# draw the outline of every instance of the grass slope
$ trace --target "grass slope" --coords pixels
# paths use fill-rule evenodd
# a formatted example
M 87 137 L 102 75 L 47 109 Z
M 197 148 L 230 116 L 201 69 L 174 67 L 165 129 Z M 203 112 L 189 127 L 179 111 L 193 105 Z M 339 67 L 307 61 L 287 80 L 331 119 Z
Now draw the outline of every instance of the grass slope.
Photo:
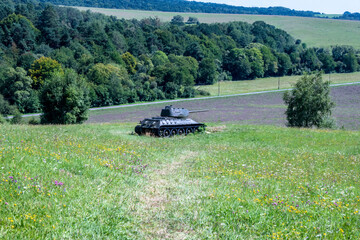
M 58 238 L 81 239 L 87 238 L 108 239 L 248 239 L 259 238 L 302 239 L 306 238 L 355 239 L 360 238 L 360 189 L 359 185 L 360 159 L 360 132 L 294 129 L 264 126 L 244 126 L 233 124 L 209 127 L 209 133 L 164 139 L 130 135 L 134 125 L 127 124 L 99 125 L 61 126 L 17 126 L 5 125 L 0 128 L 0 239 L 40 239 Z
M 220 95 L 229 95 L 233 94 L 253 92 L 271 90 L 275 90 L 279 88 L 284 89 L 292 88 L 294 85 L 302 76 L 286 76 L 282 77 L 274 77 L 257 79 L 253 80 L 239 81 L 230 81 L 220 82 Z M 329 80 L 333 84 L 356 82 L 360 82 L 360 72 L 353 72 L 355 73 L 339 74 L 323 74 L 323 80 Z M 208 85 L 200 86 L 198 88 L 209 92 L 211 96 L 217 96 L 219 92 L 219 87 L 218 83 L 213 85 Z
M 132 19 L 134 18 L 141 19 L 148 17 L 158 17 L 163 21 L 169 21 L 176 15 L 182 15 L 186 21 L 189 16 L 196 17 L 203 23 L 208 23 L 238 21 L 243 21 L 251 23 L 258 21 L 263 21 L 286 31 L 296 39 L 300 39 L 310 47 L 329 47 L 333 45 L 350 45 L 360 50 L 360 21 L 352 21 L 328 19 L 316 18 L 310 18 L 283 16 L 250 15 L 226 14 L 187 13 L 179 13 L 152 11 L 125 10 L 119 9 L 106 9 L 98 8 L 76 7 L 80 10 L 91 10 L 91 11 L 115 16 L 119 18 Z

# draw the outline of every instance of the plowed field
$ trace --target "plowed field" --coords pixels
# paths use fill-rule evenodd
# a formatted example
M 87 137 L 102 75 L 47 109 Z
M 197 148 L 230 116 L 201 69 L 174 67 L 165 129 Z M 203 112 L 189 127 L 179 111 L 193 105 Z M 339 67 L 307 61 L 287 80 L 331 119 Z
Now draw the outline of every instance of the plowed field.
M 251 95 L 223 98 L 209 99 L 179 102 L 174 103 L 174 107 L 183 107 L 191 110 L 206 109 L 210 111 L 191 114 L 191 118 L 200 122 L 236 122 L 244 124 L 250 124 L 273 125 L 284 126 L 286 123 L 286 118 L 284 114 L 286 107 L 282 101 L 283 92 L 272 93 Z M 332 115 L 335 119 L 338 126 L 347 129 L 357 130 L 360 129 L 360 85 L 335 87 L 331 89 L 331 95 L 332 99 L 336 104 Z M 95 111 L 91 113 L 88 123 L 138 122 L 146 117 L 158 116 L 162 108 L 168 104 L 164 103 L 151 105 L 131 107 L 118 109 Z

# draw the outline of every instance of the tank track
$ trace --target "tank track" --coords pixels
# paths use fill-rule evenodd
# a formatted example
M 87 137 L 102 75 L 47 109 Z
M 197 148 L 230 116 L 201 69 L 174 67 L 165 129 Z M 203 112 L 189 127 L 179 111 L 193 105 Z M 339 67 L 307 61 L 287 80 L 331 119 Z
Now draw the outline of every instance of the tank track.
M 186 135 L 204 130 L 206 126 L 204 125 L 206 124 L 195 124 L 197 125 L 169 126 L 162 126 L 159 128 L 144 128 L 139 125 L 138 124 L 135 128 L 135 132 L 140 135 L 147 135 L 161 137 L 172 137 L 178 135 Z

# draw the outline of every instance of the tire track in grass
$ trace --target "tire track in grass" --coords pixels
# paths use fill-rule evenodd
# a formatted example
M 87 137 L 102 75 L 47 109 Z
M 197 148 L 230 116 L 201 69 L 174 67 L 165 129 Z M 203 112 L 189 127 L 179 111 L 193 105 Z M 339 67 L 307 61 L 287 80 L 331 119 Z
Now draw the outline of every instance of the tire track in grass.
M 191 183 L 181 174 L 181 170 L 184 166 L 186 161 L 198 154 L 194 152 L 189 151 L 182 154 L 178 158 L 174 158 L 172 162 L 164 165 L 162 168 L 154 170 L 153 172 L 149 174 L 149 181 L 147 187 L 140 196 L 140 205 L 138 215 L 142 222 L 141 225 L 142 230 L 147 239 L 188 239 L 195 234 L 189 225 L 175 218 L 169 216 L 173 216 L 173 211 L 177 211 L 176 207 L 183 198 L 186 198 L 182 189 L 187 189 Z M 177 212 L 175 215 L 180 213 Z

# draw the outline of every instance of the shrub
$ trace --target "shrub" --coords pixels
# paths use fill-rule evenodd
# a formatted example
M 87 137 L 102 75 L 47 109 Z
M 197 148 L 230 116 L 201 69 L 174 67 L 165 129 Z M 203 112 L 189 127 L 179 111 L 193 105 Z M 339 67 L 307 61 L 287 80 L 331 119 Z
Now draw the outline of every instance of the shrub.
M 40 123 L 40 121 L 34 117 L 32 117 L 28 122 L 29 125 L 39 125 Z
M 329 94 L 330 90 L 329 86 L 330 82 L 328 81 L 323 82 L 322 77 L 320 72 L 313 75 L 306 75 L 301 78 L 295 85 L 294 89 L 290 91 L 286 91 L 283 97 L 284 102 L 288 105 L 286 112 L 288 126 L 295 127 L 311 127 L 315 126 L 320 128 L 320 127 L 328 125 L 326 123 L 331 114 L 331 108 L 334 107 L 334 103 L 331 100 Z
M 64 74 L 54 74 L 49 81 L 45 83 L 40 95 L 40 99 L 42 106 L 43 114 L 41 118 L 41 123 L 60 124 L 71 124 L 84 122 L 88 117 L 88 111 L 90 104 L 88 87 L 84 79 L 79 76 L 72 70 L 66 70 Z
M 21 124 L 23 120 L 22 117 L 22 115 L 19 110 L 16 109 L 15 111 L 14 109 L 13 118 L 11 118 L 10 123 L 13 124 Z
M 5 124 L 6 122 L 5 118 L 0 114 L 0 124 Z

